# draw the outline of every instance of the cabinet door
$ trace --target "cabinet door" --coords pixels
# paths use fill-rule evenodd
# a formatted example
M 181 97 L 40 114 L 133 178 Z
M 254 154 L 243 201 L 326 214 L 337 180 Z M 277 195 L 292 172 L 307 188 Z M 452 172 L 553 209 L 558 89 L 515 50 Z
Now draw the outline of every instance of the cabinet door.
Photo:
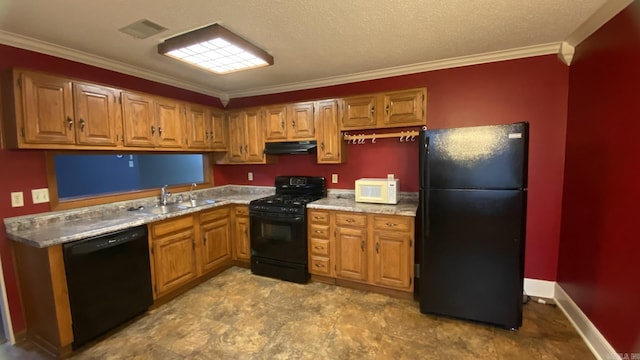
M 228 153 L 229 157 L 229 161 L 234 162 L 242 162 L 244 158 L 244 151 L 245 131 L 243 115 L 241 112 L 237 112 L 228 114 L 229 130 L 229 148 Z
M 245 161 L 250 162 L 263 162 L 264 158 L 264 132 L 260 116 L 260 111 L 257 110 L 244 111 L 245 123 L 245 137 L 246 141 L 244 149 L 245 151 Z
M 231 248 L 230 227 L 228 217 L 208 223 L 202 224 L 200 228 L 202 239 L 202 272 L 207 272 L 218 268 L 231 260 Z
M 399 232 L 374 231 L 373 235 L 374 257 L 373 283 L 377 285 L 404 290 L 411 288 L 411 275 L 409 267 L 413 265 L 412 256 L 413 251 L 411 234 Z
M 154 107 L 152 98 L 141 94 L 122 92 L 123 119 L 123 123 L 125 131 L 125 145 L 137 147 L 150 147 L 154 146 L 157 129 L 154 123 Z
M 161 147 L 172 148 L 182 148 L 184 140 L 183 141 L 184 109 L 180 103 L 169 99 L 160 98 L 155 101 L 156 107 L 157 141 L 157 145 Z
M 185 284 L 197 276 L 194 246 L 194 233 L 192 229 L 188 229 L 174 234 L 159 238 L 153 240 L 154 265 L 156 290 L 157 298 Z
M 265 121 L 266 133 L 266 141 L 277 140 L 287 140 L 287 130 L 289 125 L 287 119 L 287 113 L 285 105 L 278 105 L 264 108 Z
M 211 110 L 210 113 L 209 133 L 210 147 L 213 150 L 228 150 L 228 125 L 226 117 L 224 111 Z
M 209 113 L 206 108 L 194 105 L 189 105 L 186 110 L 186 130 L 187 146 L 191 149 L 208 149 L 209 145 Z
M 339 129 L 338 118 L 338 110 L 336 101 L 319 101 L 316 107 L 317 121 L 318 126 L 316 135 L 318 143 L 317 160 L 318 163 L 340 163 L 344 161 L 343 156 L 346 156 L 346 146 Z
M 18 82 L 22 88 L 23 106 L 23 126 L 25 142 L 39 144 L 75 144 L 75 132 L 71 81 L 56 77 L 43 74 L 24 72 Z
M 336 247 L 336 277 L 352 280 L 363 281 L 367 281 L 367 231 L 363 228 L 336 227 L 336 237 L 335 241 Z
M 297 140 L 313 140 L 315 136 L 314 107 L 313 102 L 307 102 L 305 103 L 299 103 L 290 105 L 290 120 L 291 130 L 289 138 Z
M 74 89 L 76 124 L 76 144 L 108 146 L 115 146 L 117 143 L 117 122 L 119 119 L 116 112 L 120 110 L 116 103 L 117 90 L 105 87 L 82 83 L 74 83 Z
M 376 106 L 376 96 L 370 96 L 351 97 L 343 99 L 343 105 L 344 111 L 341 130 L 352 129 L 372 128 L 376 126 Z
M 383 99 L 383 124 L 388 125 L 408 126 L 411 125 L 426 125 L 425 108 L 425 96 L 423 88 L 414 90 L 401 91 L 384 94 Z
M 250 260 L 250 249 L 249 226 L 249 217 L 236 217 L 235 228 L 236 254 L 235 255 L 236 259 L 241 260 Z

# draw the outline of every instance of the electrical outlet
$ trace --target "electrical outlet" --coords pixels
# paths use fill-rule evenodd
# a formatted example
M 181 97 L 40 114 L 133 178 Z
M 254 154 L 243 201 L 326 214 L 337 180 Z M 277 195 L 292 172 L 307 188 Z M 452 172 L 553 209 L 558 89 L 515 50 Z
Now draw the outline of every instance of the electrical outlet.
M 33 204 L 36 204 L 49 202 L 49 193 L 48 188 L 44 188 L 40 189 L 35 189 L 31 190 L 32 194 L 32 200 Z
M 20 207 L 24 206 L 24 203 L 23 192 L 11 192 L 11 206 L 14 207 Z
M 253 174 L 252 172 L 248 172 L 248 179 L 249 181 L 253 181 Z
M 332 174 L 332 183 L 338 183 L 338 174 Z
M 387 174 L 387 179 L 390 180 L 394 180 L 394 174 Z

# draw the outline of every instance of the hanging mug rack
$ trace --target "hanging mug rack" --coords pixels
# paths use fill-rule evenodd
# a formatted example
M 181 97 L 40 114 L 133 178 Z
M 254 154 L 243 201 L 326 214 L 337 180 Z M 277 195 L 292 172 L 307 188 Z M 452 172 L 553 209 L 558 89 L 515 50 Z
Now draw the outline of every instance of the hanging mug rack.
M 403 131 L 391 133 L 375 134 L 377 133 L 367 134 L 360 134 L 352 135 L 344 132 L 343 139 L 345 140 L 350 144 L 365 144 L 366 140 L 370 139 L 372 144 L 375 144 L 377 139 L 384 138 L 399 138 L 399 142 L 415 142 L 419 133 L 418 131 L 413 130 L 409 131 Z

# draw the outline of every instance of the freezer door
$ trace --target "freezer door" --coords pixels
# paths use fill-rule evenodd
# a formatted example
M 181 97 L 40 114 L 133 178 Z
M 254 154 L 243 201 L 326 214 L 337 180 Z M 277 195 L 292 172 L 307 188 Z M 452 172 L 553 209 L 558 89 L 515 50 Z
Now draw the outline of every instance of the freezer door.
M 517 124 L 457 128 L 453 129 L 431 130 L 422 133 L 421 143 L 428 141 L 428 147 L 422 146 L 420 156 L 421 180 L 429 183 L 421 183 L 421 187 L 425 187 L 445 189 L 522 189 L 527 187 L 528 129 L 528 123 L 515 123 Z
M 423 242 L 421 247 L 420 304 L 421 311 L 495 324 L 508 328 L 516 328 L 521 326 L 524 261 L 526 192 L 514 190 L 435 190 L 428 190 L 427 229 L 423 230 Z

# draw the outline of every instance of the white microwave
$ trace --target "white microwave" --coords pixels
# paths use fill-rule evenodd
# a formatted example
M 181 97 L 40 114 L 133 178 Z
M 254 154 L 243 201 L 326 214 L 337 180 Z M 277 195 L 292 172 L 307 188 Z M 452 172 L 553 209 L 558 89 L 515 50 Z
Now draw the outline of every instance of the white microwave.
M 395 179 L 391 180 L 382 178 L 362 178 L 355 181 L 355 198 L 356 202 L 376 203 L 387 204 L 398 204 L 399 183 L 399 179 Z

